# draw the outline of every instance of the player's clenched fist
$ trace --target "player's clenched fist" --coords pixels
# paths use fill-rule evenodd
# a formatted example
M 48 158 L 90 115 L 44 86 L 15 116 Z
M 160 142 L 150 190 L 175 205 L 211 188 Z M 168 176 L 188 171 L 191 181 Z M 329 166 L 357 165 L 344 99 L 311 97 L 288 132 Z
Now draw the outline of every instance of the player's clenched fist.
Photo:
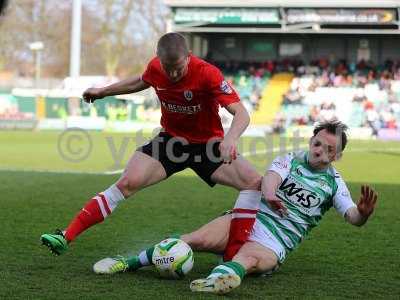
M 97 99 L 100 99 L 104 97 L 102 88 L 89 88 L 83 93 L 83 97 L 84 101 L 89 103 L 93 102 Z
M 237 149 L 235 141 L 233 141 L 229 139 L 225 139 L 220 143 L 219 148 L 221 154 L 221 158 L 222 158 L 224 163 L 230 163 L 237 158 Z

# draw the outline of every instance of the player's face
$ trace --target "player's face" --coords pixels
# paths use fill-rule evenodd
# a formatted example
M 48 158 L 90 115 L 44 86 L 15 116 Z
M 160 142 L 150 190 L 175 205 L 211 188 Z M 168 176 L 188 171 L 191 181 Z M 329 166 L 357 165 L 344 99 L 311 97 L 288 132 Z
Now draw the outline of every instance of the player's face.
M 309 157 L 309 162 L 312 167 L 316 169 L 324 169 L 328 167 L 330 163 L 336 160 L 340 157 L 341 153 L 339 146 L 340 138 L 335 135 L 328 132 L 325 129 L 320 131 L 317 135 L 310 140 Z
M 161 64 L 164 71 L 169 79 L 174 83 L 179 81 L 187 74 L 189 61 L 189 57 L 187 56 L 182 56 L 175 60 L 162 59 L 160 56 L 160 58 Z

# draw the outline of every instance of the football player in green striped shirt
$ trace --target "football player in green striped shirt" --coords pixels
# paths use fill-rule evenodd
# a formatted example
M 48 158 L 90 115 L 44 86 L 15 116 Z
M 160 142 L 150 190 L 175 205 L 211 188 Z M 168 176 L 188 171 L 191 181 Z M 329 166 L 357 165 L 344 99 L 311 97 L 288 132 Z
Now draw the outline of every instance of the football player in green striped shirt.
M 346 125 L 338 121 L 330 121 L 314 127 L 313 136 L 310 140 L 308 151 L 299 151 L 278 157 L 274 160 L 263 178 L 262 191 L 264 197 L 248 240 L 231 260 L 223 263 L 214 268 L 209 276 L 202 279 L 194 280 L 190 285 L 191 290 L 197 292 L 210 292 L 218 294 L 224 294 L 239 286 L 244 276 L 250 273 L 265 273 L 273 271 L 285 260 L 286 256 L 300 244 L 311 229 L 318 225 L 325 212 L 332 207 L 349 223 L 356 226 L 364 225 L 374 210 L 377 199 L 377 193 L 369 186 L 361 186 L 361 194 L 358 203 L 354 204 L 349 191 L 340 175 L 331 164 L 340 158 L 347 144 Z M 179 237 L 191 246 L 194 251 L 204 251 L 223 254 L 228 240 L 230 223 L 233 218 L 246 218 L 246 210 L 222 216 L 214 220 L 195 231 Z M 95 264 L 94 272 L 110 274 L 128 270 L 135 270 L 143 266 L 151 265 L 152 247 L 135 256 L 126 258 L 122 257 L 104 259 Z

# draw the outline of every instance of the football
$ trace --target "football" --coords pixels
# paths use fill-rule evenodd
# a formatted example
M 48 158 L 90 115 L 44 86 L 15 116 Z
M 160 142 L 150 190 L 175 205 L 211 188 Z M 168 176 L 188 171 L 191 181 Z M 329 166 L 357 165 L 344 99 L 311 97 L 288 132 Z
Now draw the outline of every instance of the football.
M 173 238 L 167 238 L 155 246 L 153 254 L 152 261 L 155 266 L 161 277 L 165 278 L 169 278 L 176 279 L 184 277 L 192 269 L 194 262 L 193 252 L 189 245 L 183 241 L 179 239 Z

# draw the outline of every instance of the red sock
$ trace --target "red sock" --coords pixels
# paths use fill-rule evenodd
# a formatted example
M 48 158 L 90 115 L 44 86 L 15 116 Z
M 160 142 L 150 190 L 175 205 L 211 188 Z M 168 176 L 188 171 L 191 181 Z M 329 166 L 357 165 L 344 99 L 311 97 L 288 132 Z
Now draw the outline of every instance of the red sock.
M 99 194 L 99 195 L 91 199 L 82 209 L 71 222 L 66 230 L 65 235 L 66 240 L 69 242 L 73 241 L 77 236 L 90 227 L 94 225 L 103 221 L 105 217 L 111 213 L 103 194 Z
M 228 242 L 224 252 L 224 261 L 228 261 L 232 260 L 243 244 L 247 241 L 254 224 L 257 212 L 257 210 L 236 208 L 233 211 L 230 229 Z

